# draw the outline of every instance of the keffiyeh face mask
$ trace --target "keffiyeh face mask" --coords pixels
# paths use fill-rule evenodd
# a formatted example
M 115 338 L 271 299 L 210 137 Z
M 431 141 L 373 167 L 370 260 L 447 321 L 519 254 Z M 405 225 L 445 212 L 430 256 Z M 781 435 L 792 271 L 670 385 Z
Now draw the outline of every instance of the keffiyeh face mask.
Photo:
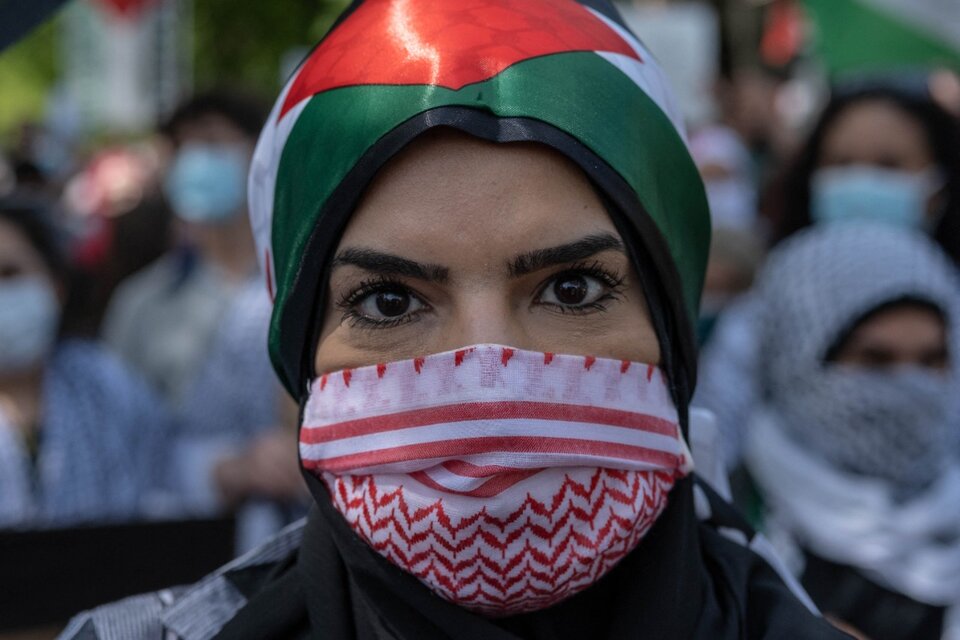
M 950 440 L 950 404 L 956 381 L 952 376 L 918 367 L 879 372 L 859 370 L 853 367 L 830 365 L 816 376 L 798 383 L 793 392 L 780 401 L 779 408 L 785 418 L 785 426 L 795 438 L 841 469 L 866 476 L 888 480 L 899 494 L 909 494 L 927 486 L 941 474 L 945 461 L 945 446 Z
M 690 472 L 692 463 L 667 386 L 658 367 L 625 361 L 527 351 L 494 345 L 480 345 L 446 353 L 326 374 L 313 381 L 305 409 L 299 445 L 303 466 L 324 481 L 333 503 L 356 533 L 379 554 L 419 579 L 440 596 L 459 605 L 491 615 L 507 615 L 547 607 L 592 585 L 637 545 L 664 510 L 673 483 Z

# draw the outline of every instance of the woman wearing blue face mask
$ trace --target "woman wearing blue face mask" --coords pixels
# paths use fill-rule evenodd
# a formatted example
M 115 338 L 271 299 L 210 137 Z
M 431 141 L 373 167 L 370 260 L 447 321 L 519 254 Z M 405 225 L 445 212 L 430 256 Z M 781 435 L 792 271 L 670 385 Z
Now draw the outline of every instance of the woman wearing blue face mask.
M 775 226 L 775 238 L 779 240 L 812 223 L 865 219 L 926 230 L 955 261 L 960 261 L 960 157 L 956 152 L 960 145 L 960 128 L 955 118 L 922 92 L 879 85 L 840 93 L 826 107 L 807 142 L 784 177 L 781 188 L 771 194 L 770 204 Z
M 67 267 L 54 232 L 37 203 L 13 197 L 0 199 L 0 527 L 24 528 L 70 526 L 82 523 L 130 520 L 149 514 L 160 495 L 168 421 L 161 403 L 137 377 L 94 343 L 63 339 L 58 334 L 67 281 Z
M 255 141 L 265 116 L 260 104 L 247 96 L 218 91 L 199 94 L 179 105 L 163 129 L 173 151 L 162 188 L 179 226 L 181 244 L 119 285 L 104 319 L 104 338 L 109 345 L 158 389 L 178 419 L 171 476 L 192 513 L 208 513 L 252 503 L 249 517 L 242 517 L 237 543 L 244 549 L 282 525 L 288 508 L 277 508 L 266 499 L 287 500 L 295 504 L 303 490 L 296 472 L 292 430 L 281 431 L 278 394 L 265 350 L 250 350 L 248 344 L 265 340 L 271 307 L 257 270 L 254 244 L 247 218 L 246 176 Z

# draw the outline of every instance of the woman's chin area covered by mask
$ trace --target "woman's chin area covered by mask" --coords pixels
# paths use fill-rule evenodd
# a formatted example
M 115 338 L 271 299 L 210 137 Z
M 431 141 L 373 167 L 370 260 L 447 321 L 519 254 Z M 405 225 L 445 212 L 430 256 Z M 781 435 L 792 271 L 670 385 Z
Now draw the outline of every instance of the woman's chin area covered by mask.
M 443 129 L 419 139 L 391 161 L 370 186 L 345 231 L 333 259 L 314 369 L 319 373 L 439 353 L 474 344 L 495 343 L 523 349 L 603 357 L 659 364 L 658 341 L 646 309 L 641 285 L 615 226 L 585 175 L 566 158 L 542 145 L 523 143 L 496 145 Z

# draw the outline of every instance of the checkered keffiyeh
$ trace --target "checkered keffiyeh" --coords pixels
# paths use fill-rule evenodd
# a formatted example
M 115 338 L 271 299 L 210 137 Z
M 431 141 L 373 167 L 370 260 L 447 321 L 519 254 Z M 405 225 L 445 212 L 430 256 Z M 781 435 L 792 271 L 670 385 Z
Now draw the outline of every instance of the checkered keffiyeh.
M 812 229 L 795 235 L 772 254 L 757 288 L 757 302 L 762 314 L 760 349 L 764 355 L 761 377 L 765 385 L 767 405 L 790 438 L 842 470 L 890 480 L 906 490 L 928 484 L 943 467 L 944 450 L 950 450 L 949 400 L 956 391 L 960 339 L 960 280 L 946 256 L 923 234 L 881 226 L 853 224 Z M 830 350 L 864 316 L 880 306 L 903 299 L 923 301 L 942 311 L 946 322 L 953 368 L 945 375 L 919 369 L 873 372 L 836 366 L 826 362 Z

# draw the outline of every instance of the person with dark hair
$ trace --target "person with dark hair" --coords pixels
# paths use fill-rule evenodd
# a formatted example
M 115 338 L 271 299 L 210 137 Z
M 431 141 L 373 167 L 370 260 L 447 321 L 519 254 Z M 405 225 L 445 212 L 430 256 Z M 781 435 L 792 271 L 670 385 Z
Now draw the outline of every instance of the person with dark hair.
M 80 616 L 66 629 L 65 638 L 182 638 L 453 639 L 643 638 L 647 640 L 841 638 L 776 572 L 776 559 L 708 482 L 711 452 L 697 447 L 701 427 L 687 411 L 696 375 L 694 326 L 710 236 L 706 193 L 686 146 L 679 113 L 656 59 L 627 29 L 612 3 L 595 0 L 391 0 L 354 3 L 291 77 L 260 136 L 250 175 L 251 218 L 274 308 L 269 343 L 276 372 L 300 407 L 300 467 L 312 497 L 312 513 L 269 543 L 187 589 L 142 596 Z
M 166 440 L 171 425 L 163 404 L 145 382 L 97 344 L 68 338 L 59 334 L 62 309 L 68 296 L 69 270 L 61 241 L 41 202 L 16 194 L 0 199 L 0 527 L 32 528 L 133 520 L 155 514 L 163 508 Z
M 250 232 L 245 220 L 246 200 L 245 178 L 256 134 L 264 116 L 251 114 L 249 104 L 215 93 L 201 95 L 179 106 L 163 129 L 175 152 L 164 182 L 164 193 L 179 221 L 183 241 L 176 249 L 120 285 L 108 310 L 104 322 L 104 337 L 111 346 L 150 380 L 174 406 L 179 406 L 199 365 L 223 311 L 236 293 L 252 280 L 257 266 Z M 153 337 L 149 342 L 141 339 L 147 332 Z
M 960 150 L 960 123 L 922 90 L 892 85 L 871 84 L 850 89 L 838 91 L 822 113 L 805 144 L 770 196 L 769 204 L 774 222 L 775 240 L 780 240 L 811 223 L 852 219 L 872 219 L 921 229 L 928 232 L 956 262 L 960 262 Z
M 960 459 L 955 444 L 959 435 L 950 415 L 960 381 L 960 276 L 947 256 L 921 232 L 863 223 L 819 226 L 794 234 L 772 253 L 755 291 L 763 311 L 759 338 L 764 354 L 762 406 L 753 414 L 746 434 L 745 461 L 764 501 L 765 532 L 795 561 L 795 568 L 817 604 L 825 613 L 846 621 L 872 639 L 953 638 L 960 622 Z
M 273 533 L 286 522 L 288 507 L 275 508 L 272 499 L 296 504 L 303 492 L 292 449 L 293 428 L 282 429 L 280 389 L 274 381 L 266 351 L 248 349 L 249 344 L 265 340 L 271 307 L 259 276 L 252 237 L 246 217 L 246 175 L 265 110 L 252 98 L 227 92 L 210 92 L 198 95 L 178 107 L 162 128 L 175 151 L 162 188 L 179 224 L 183 243 L 119 285 L 105 315 L 104 336 L 108 344 L 159 389 L 178 418 L 170 476 L 189 513 L 206 514 L 244 506 L 244 515 L 239 522 L 238 544 L 244 549 Z
M 768 207 L 774 226 L 774 239 L 778 241 L 811 224 L 837 224 L 865 220 L 924 231 L 931 236 L 954 261 L 960 263 L 960 137 L 960 123 L 930 98 L 926 91 L 908 84 L 880 84 L 872 82 L 838 90 L 820 117 L 804 147 L 771 192 Z M 702 378 L 695 403 L 715 412 L 727 451 L 727 465 L 732 469 L 739 465 L 744 425 L 760 402 L 760 372 L 764 355 L 756 340 L 762 311 L 749 293 L 727 307 L 701 354 Z

